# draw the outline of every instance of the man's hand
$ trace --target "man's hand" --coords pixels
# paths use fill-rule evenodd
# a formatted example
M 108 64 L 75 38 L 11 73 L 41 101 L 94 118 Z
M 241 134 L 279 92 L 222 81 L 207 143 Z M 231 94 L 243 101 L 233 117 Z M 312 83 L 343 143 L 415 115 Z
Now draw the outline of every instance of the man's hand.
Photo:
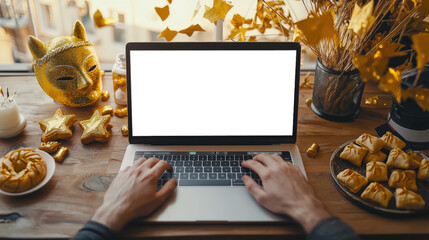
M 263 189 L 252 179 L 248 176 L 244 176 L 243 180 L 250 193 L 255 197 L 256 201 L 264 207 L 273 212 L 290 216 L 300 223 L 307 233 L 320 221 L 330 216 L 322 203 L 316 197 L 311 187 L 297 166 L 293 166 L 290 162 L 285 161 L 278 155 L 258 154 L 251 160 L 243 161 L 242 166 L 249 168 L 258 174 L 263 183 Z
M 126 224 L 135 218 L 149 215 L 149 214 L 162 205 L 174 190 L 177 184 L 176 179 L 172 178 L 157 192 L 157 182 L 161 175 L 167 170 L 172 170 L 172 166 L 165 161 L 154 158 L 147 159 L 141 158 L 134 166 L 128 167 L 119 173 L 112 182 L 105 195 L 102 206 L 96 212 L 91 220 L 101 223 L 117 232 Z

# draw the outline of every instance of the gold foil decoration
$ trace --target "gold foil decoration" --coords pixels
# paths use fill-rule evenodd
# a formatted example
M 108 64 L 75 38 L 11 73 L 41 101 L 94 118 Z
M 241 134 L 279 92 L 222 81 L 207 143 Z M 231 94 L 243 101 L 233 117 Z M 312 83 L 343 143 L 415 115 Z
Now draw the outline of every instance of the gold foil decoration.
M 128 115 L 128 111 L 127 107 L 122 107 L 124 108 L 120 108 L 116 109 L 114 113 L 115 115 L 116 116 L 120 118 L 124 117 Z
M 305 102 L 308 107 L 310 107 L 312 102 L 312 97 L 308 97 L 310 98 L 307 98 Z
M 28 45 L 33 57 L 33 69 L 40 85 L 45 92 L 56 101 L 72 107 L 82 107 L 94 104 L 99 98 L 101 94 L 102 85 L 99 61 L 92 43 L 88 41 L 84 27 L 81 22 L 76 21 L 71 36 L 58 37 L 45 44 L 40 40 L 32 36 L 28 36 Z
M 39 149 L 48 153 L 53 153 L 57 151 L 58 151 L 60 145 L 59 142 L 55 141 L 49 141 L 47 142 L 42 142 L 39 147 Z
M 44 142 L 60 139 L 66 139 L 71 138 L 73 134 L 70 128 L 77 120 L 76 116 L 73 114 L 68 115 L 64 115 L 61 109 L 58 109 L 53 116 L 53 117 L 39 121 L 40 128 L 44 131 L 41 140 Z
M 101 115 L 105 116 L 103 115 L 108 115 L 112 116 L 114 115 L 114 111 L 112 107 L 110 105 L 106 105 L 106 106 L 101 107 L 95 110 L 98 111 L 102 114 Z
M 417 55 L 416 57 L 417 59 L 417 69 L 422 70 L 429 61 L 429 33 L 419 33 L 411 36 L 413 44 L 412 43 L 412 48 L 416 51 Z
M 197 31 L 204 32 L 205 30 L 198 24 L 194 25 L 192 25 L 185 29 L 179 31 L 179 33 L 185 34 L 189 37 L 191 37 L 195 31 Z
M 171 30 L 167 27 L 158 37 L 159 38 L 163 37 L 168 41 L 169 41 L 173 40 L 175 36 L 176 36 L 178 32 L 173 30 Z
M 161 8 L 159 7 L 155 7 L 155 10 L 160 18 L 161 18 L 162 21 L 164 21 L 168 18 L 169 14 L 170 16 L 169 5 L 167 5 Z
M 379 96 L 373 96 L 375 97 L 370 97 L 365 99 L 365 104 L 370 105 L 379 105 L 386 106 L 387 104 L 380 99 Z
M 402 99 L 403 93 L 401 85 L 402 71 L 396 69 L 390 68 L 389 68 L 387 73 L 383 76 L 379 82 L 378 87 L 385 92 L 389 92 L 395 97 L 398 102 L 401 102 Z
M 123 136 L 128 136 L 129 132 L 128 127 L 127 125 L 123 125 L 121 128 L 121 132 Z
M 101 94 L 101 97 L 102 101 L 107 101 L 109 99 L 110 95 L 108 90 L 107 90 L 105 92 L 104 90 Z
M 62 163 L 67 156 L 68 156 L 69 152 L 68 148 L 66 147 L 61 147 L 58 151 L 53 157 L 56 162 Z
M 81 138 L 81 143 L 86 144 L 93 142 L 106 142 L 110 140 L 112 133 L 111 129 L 113 125 L 110 125 L 111 116 L 108 115 L 103 117 L 99 111 L 95 111 L 90 119 L 78 122 L 83 131 Z
M 319 145 L 317 143 L 313 143 L 307 150 L 306 153 L 308 157 L 314 158 L 318 153 L 320 149 Z
M 372 0 L 368 2 L 361 8 L 356 2 L 355 4 L 348 28 L 348 29 L 352 29 L 357 35 L 362 40 L 367 33 L 374 23 L 375 19 L 372 15 L 373 11 L 373 6 L 374 4 Z
M 225 19 L 225 17 L 226 15 L 233 6 L 225 1 L 223 0 L 213 0 L 213 7 L 210 7 L 212 8 L 206 6 L 206 10 L 203 16 L 203 17 L 207 19 L 211 22 L 216 24 L 218 19 Z
M 298 28 L 300 32 L 300 40 L 313 47 L 316 47 L 322 39 L 333 39 L 338 46 L 338 34 L 335 30 L 334 25 L 334 18 L 335 14 L 333 10 L 324 13 L 320 15 L 314 14 L 306 19 L 303 20 L 296 23 L 296 28 Z
M 117 22 L 119 21 L 117 20 L 119 19 L 110 17 L 108 18 L 104 18 L 100 10 L 98 8 L 93 15 L 94 23 L 98 28 L 100 28 L 111 25 Z

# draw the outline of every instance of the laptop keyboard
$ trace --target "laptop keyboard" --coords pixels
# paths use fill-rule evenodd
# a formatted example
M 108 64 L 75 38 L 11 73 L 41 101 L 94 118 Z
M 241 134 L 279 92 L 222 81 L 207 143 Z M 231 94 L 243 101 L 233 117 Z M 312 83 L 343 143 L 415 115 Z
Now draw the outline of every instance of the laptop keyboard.
M 174 178 L 178 180 L 178 186 L 244 186 L 242 179 L 243 175 L 247 175 L 251 177 L 262 187 L 262 183 L 258 175 L 253 171 L 247 168 L 241 167 L 241 161 L 251 159 L 256 155 L 263 152 L 150 152 L 138 151 L 135 153 L 134 164 L 140 157 L 150 158 L 155 157 L 161 160 L 165 160 L 173 166 L 173 172 L 164 172 L 158 182 L 158 188 L 162 187 L 170 178 Z M 277 153 L 286 161 L 291 161 L 291 157 L 289 152 L 265 152 L 271 154 Z

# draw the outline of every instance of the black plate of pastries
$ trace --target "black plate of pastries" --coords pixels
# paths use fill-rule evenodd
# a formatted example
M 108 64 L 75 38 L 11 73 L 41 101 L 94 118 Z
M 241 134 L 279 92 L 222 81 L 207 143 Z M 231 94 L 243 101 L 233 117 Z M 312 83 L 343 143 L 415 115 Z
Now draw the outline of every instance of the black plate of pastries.
M 370 211 L 387 215 L 406 216 L 422 215 L 429 213 L 429 159 L 422 154 L 405 150 L 406 144 L 390 132 L 385 132 L 387 133 L 380 138 L 364 133 L 356 139 L 345 143 L 335 150 L 331 157 L 330 164 L 331 177 L 339 190 L 346 198 Z

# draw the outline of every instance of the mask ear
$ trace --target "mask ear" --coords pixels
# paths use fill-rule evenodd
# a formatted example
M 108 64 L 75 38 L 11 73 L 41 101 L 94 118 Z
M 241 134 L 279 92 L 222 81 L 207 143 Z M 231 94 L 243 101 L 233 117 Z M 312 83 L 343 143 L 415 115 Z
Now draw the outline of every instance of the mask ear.
M 82 40 L 85 41 L 87 40 L 86 32 L 84 27 L 82 23 L 80 21 L 76 21 L 72 32 L 72 36 L 73 36 Z
M 42 41 L 31 35 L 28 38 L 27 42 L 31 53 L 32 53 L 34 59 L 36 60 L 46 55 L 46 49 L 44 44 Z

